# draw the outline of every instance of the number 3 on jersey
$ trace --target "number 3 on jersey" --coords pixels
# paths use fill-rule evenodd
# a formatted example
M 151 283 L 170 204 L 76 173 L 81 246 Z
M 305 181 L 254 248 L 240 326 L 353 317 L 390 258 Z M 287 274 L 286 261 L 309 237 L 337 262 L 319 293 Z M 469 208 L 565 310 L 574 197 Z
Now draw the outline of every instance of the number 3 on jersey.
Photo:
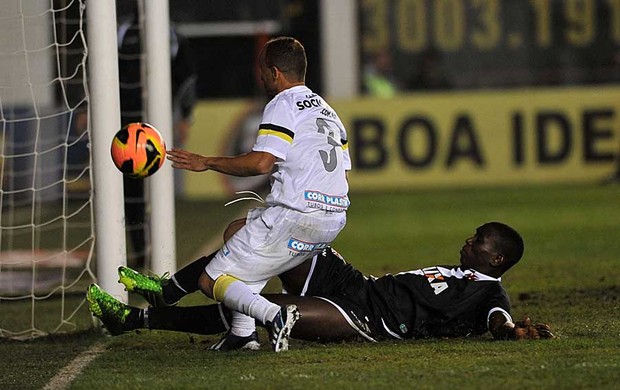
M 331 123 L 319 117 L 316 121 L 317 127 L 317 131 L 321 134 L 327 134 L 327 143 L 333 147 L 328 151 L 323 150 L 319 150 L 320 157 L 327 172 L 331 172 L 335 170 L 337 166 L 337 160 L 336 147 L 339 146 L 337 141 L 334 139 L 335 133 Z

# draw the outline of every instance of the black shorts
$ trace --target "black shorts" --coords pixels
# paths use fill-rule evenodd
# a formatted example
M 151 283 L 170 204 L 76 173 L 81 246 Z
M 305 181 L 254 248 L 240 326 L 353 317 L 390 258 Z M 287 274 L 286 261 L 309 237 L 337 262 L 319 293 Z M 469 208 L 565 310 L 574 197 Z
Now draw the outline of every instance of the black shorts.
M 313 296 L 324 300 L 335 306 L 352 327 L 364 338 L 373 342 L 379 337 L 384 336 L 381 327 L 377 327 L 377 322 L 373 315 L 368 298 L 368 292 L 369 284 L 367 279 L 362 273 L 346 262 L 333 249 L 329 248 L 320 255 L 314 257 L 304 288 L 301 294 L 303 296 Z

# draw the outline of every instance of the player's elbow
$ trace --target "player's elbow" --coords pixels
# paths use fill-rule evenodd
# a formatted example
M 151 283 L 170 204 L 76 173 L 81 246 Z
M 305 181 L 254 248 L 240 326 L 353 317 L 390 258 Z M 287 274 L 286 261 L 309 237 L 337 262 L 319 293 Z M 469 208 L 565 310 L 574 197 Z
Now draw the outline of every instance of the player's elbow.
M 504 340 L 513 338 L 513 332 L 514 324 L 506 318 L 504 314 L 500 312 L 493 312 L 489 320 L 488 328 L 494 339 Z
M 269 153 L 261 152 L 260 153 L 255 161 L 254 171 L 258 175 L 268 174 L 272 172 L 275 162 L 275 157 Z
M 268 174 L 272 171 L 273 167 L 273 165 L 263 164 L 259 164 L 258 166 L 257 164 L 255 171 L 256 175 L 261 175 Z

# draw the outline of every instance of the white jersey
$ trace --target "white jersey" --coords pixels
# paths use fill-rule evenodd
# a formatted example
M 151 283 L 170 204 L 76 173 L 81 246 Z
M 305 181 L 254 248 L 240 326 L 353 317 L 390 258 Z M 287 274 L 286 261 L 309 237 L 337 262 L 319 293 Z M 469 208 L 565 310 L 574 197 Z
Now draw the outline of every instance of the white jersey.
M 271 191 L 266 199 L 267 205 L 280 205 L 303 212 L 322 210 L 336 212 L 345 212 L 349 205 L 348 190 L 345 171 L 351 169 L 346 130 L 335 111 L 318 95 L 305 86 L 297 86 L 278 93 L 266 106 L 253 151 L 268 152 L 276 157 L 276 170 L 271 177 Z

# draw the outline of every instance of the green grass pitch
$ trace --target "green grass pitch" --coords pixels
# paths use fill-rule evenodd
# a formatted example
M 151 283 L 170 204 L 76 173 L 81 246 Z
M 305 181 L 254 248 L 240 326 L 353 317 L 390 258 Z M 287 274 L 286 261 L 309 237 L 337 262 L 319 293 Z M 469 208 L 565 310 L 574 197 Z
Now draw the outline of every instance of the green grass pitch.
M 494 220 L 508 223 L 522 233 L 526 244 L 525 258 L 502 278 L 512 300 L 514 318 L 530 315 L 535 320 L 549 323 L 558 337 L 554 340 L 517 342 L 492 340 L 488 337 L 446 340 L 425 340 L 323 344 L 293 341 L 290 351 L 276 355 L 264 345 L 260 352 L 213 353 L 206 349 L 219 338 L 149 330 L 106 339 L 93 330 L 23 342 L 0 341 L 0 389 L 40 389 L 76 356 L 96 342 L 102 342 L 106 350 L 87 366 L 71 383 L 71 389 L 206 389 L 332 389 L 388 388 L 531 389 L 617 388 L 620 376 L 620 186 L 568 186 L 432 190 L 386 194 L 372 193 L 354 193 L 346 227 L 333 246 L 366 273 L 377 275 L 430 265 L 456 263 L 462 242 L 482 223 Z M 242 204 L 224 208 L 221 202 L 185 201 L 177 205 L 177 226 L 179 266 L 190 261 L 202 244 L 220 235 L 224 224 L 253 204 Z M 181 301 L 185 306 L 208 302 L 197 293 Z

